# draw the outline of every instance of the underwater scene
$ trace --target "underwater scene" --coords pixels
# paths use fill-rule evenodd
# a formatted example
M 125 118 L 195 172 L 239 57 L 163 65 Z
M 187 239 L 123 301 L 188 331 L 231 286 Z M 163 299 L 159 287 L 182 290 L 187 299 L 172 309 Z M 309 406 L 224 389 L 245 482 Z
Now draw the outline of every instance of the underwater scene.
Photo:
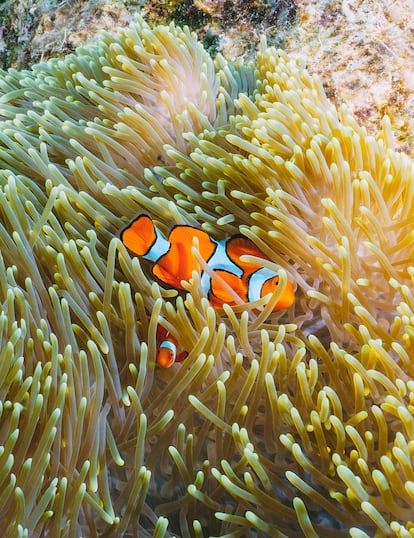
M 0 29 L 0 293 L 0 518 L 4 537 L 91 538 L 95 537 L 214 538 L 414 537 L 414 168 L 412 158 L 412 52 L 414 20 L 406 0 L 392 8 L 373 1 L 209 2 L 80 2 L 78 8 L 62 1 L 53 10 L 40 1 L 30 14 L 32 26 L 18 13 Z M 31 56 L 21 48 L 30 34 Z M 8 39 L 21 34 L 14 50 Z

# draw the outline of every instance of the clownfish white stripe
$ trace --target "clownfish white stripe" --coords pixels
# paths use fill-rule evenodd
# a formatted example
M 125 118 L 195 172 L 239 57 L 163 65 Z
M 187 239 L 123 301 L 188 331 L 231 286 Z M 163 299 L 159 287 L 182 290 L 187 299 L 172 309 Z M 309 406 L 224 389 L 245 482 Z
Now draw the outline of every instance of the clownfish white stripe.
M 276 277 L 277 273 L 267 268 L 261 268 L 253 273 L 252 273 L 249 279 L 248 294 L 248 301 L 251 302 L 256 301 L 262 298 L 262 290 L 264 283 L 268 280 Z
M 200 282 L 202 291 L 205 296 L 208 296 L 208 294 L 210 290 L 211 281 L 211 277 L 206 271 L 202 271 L 201 276 Z
M 177 350 L 177 349 L 176 345 L 172 342 L 168 340 L 165 340 L 160 344 L 159 348 L 165 348 L 171 350 L 176 356 Z
M 240 278 L 243 274 L 243 270 L 230 259 L 227 253 L 227 241 L 218 241 L 216 250 L 213 255 L 208 261 L 208 265 L 214 270 L 225 270 L 232 273 L 236 276 Z
M 229 257 L 226 250 L 226 245 L 227 241 L 214 241 L 217 245 L 215 250 L 211 257 L 206 262 L 212 271 L 222 270 L 233 274 L 239 278 L 241 278 L 243 274 L 243 270 L 232 261 Z M 211 276 L 206 271 L 202 271 L 201 278 L 201 289 L 207 297 L 211 289 Z
M 167 253 L 170 247 L 170 243 L 166 240 L 159 234 L 158 230 L 156 230 L 156 238 L 150 249 L 147 251 L 143 257 L 145 259 L 156 262 L 158 260 Z

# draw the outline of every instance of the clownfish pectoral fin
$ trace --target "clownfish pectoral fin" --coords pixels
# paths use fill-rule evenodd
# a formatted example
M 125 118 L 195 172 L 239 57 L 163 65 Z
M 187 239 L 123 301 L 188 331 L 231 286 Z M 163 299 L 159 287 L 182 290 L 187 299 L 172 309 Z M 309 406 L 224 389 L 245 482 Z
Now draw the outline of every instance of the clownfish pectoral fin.
M 210 287 L 210 301 L 214 307 L 220 307 L 225 303 L 232 305 L 236 303 L 235 297 L 219 280 L 212 277 Z M 217 269 L 213 272 L 230 287 L 239 298 L 243 301 L 247 301 L 247 288 L 240 278 L 232 273 L 224 270 Z
M 169 243 L 160 236 L 151 218 L 146 215 L 140 215 L 127 226 L 121 233 L 121 240 L 125 246 L 137 255 L 142 256 L 147 259 L 154 261 L 158 260 L 162 256 L 169 250 Z
M 159 279 L 166 284 L 177 289 L 183 289 L 181 282 L 183 279 L 180 274 L 171 267 L 167 259 L 162 258 L 159 263 L 155 263 L 152 269 L 152 273 Z M 168 256 L 169 259 L 172 256 Z

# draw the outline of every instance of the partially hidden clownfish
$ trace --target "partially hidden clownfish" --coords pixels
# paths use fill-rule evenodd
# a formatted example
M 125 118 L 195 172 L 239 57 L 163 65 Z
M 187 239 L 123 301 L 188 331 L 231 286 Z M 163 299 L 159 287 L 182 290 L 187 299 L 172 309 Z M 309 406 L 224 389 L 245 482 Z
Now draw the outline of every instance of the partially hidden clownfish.
M 121 239 L 124 245 L 135 254 L 153 262 L 152 272 L 161 281 L 177 289 L 184 289 L 181 282 L 190 280 L 193 270 L 200 273 L 202 290 L 214 308 L 220 308 L 225 302 L 231 306 L 236 304 L 234 297 L 221 283 L 220 278 L 245 302 L 252 302 L 260 299 L 275 290 L 279 280 L 278 274 L 270 269 L 240 260 L 242 255 L 250 255 L 266 260 L 268 259 L 255 245 L 252 241 L 240 234 L 218 242 L 203 231 L 188 225 L 177 225 L 172 228 L 167 239 L 163 237 L 149 216 L 142 214 L 131 222 L 121 233 Z M 290 307 L 295 299 L 292 283 L 288 281 L 281 297 L 274 307 L 274 311 Z M 209 272 L 203 271 L 191 248 L 197 238 L 199 253 L 208 266 L 220 279 L 212 278 Z
M 185 351 L 178 353 L 178 342 L 164 327 L 159 324 L 157 327 L 157 332 L 156 336 L 157 342 L 157 350 L 156 361 L 162 368 L 169 368 L 174 363 L 183 361 L 189 354 Z

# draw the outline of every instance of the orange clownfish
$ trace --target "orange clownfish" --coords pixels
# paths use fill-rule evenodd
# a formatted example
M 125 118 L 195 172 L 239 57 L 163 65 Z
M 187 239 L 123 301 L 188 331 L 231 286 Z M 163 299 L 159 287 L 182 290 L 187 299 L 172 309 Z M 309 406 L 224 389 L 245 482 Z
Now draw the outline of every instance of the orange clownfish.
M 158 346 L 156 360 L 157 364 L 164 368 L 168 368 L 176 362 L 180 362 L 184 360 L 189 354 L 185 351 L 179 353 L 177 352 L 178 344 L 177 340 L 162 326 L 158 324 L 157 329 L 157 333 L 156 337 L 158 342 L 161 342 Z
M 149 216 L 141 214 L 122 231 L 121 239 L 125 246 L 134 253 L 154 263 L 152 270 L 153 274 L 165 283 L 177 289 L 184 289 L 181 283 L 190 279 L 194 270 L 200 272 L 202 290 L 215 308 L 220 308 L 224 303 L 236 305 L 234 298 L 228 290 L 206 272 L 201 270 L 198 262 L 191 250 L 196 237 L 198 241 L 198 251 L 211 270 L 233 289 L 244 302 L 255 301 L 274 291 L 280 278 L 276 272 L 253 263 L 241 261 L 240 257 L 246 254 L 268 260 L 252 241 L 240 235 L 233 236 L 225 240 L 217 241 L 211 238 L 208 233 L 188 225 L 176 225 L 170 232 L 167 240 L 160 233 Z M 274 310 L 288 308 L 294 302 L 294 293 L 292 285 L 288 280 L 284 291 Z

